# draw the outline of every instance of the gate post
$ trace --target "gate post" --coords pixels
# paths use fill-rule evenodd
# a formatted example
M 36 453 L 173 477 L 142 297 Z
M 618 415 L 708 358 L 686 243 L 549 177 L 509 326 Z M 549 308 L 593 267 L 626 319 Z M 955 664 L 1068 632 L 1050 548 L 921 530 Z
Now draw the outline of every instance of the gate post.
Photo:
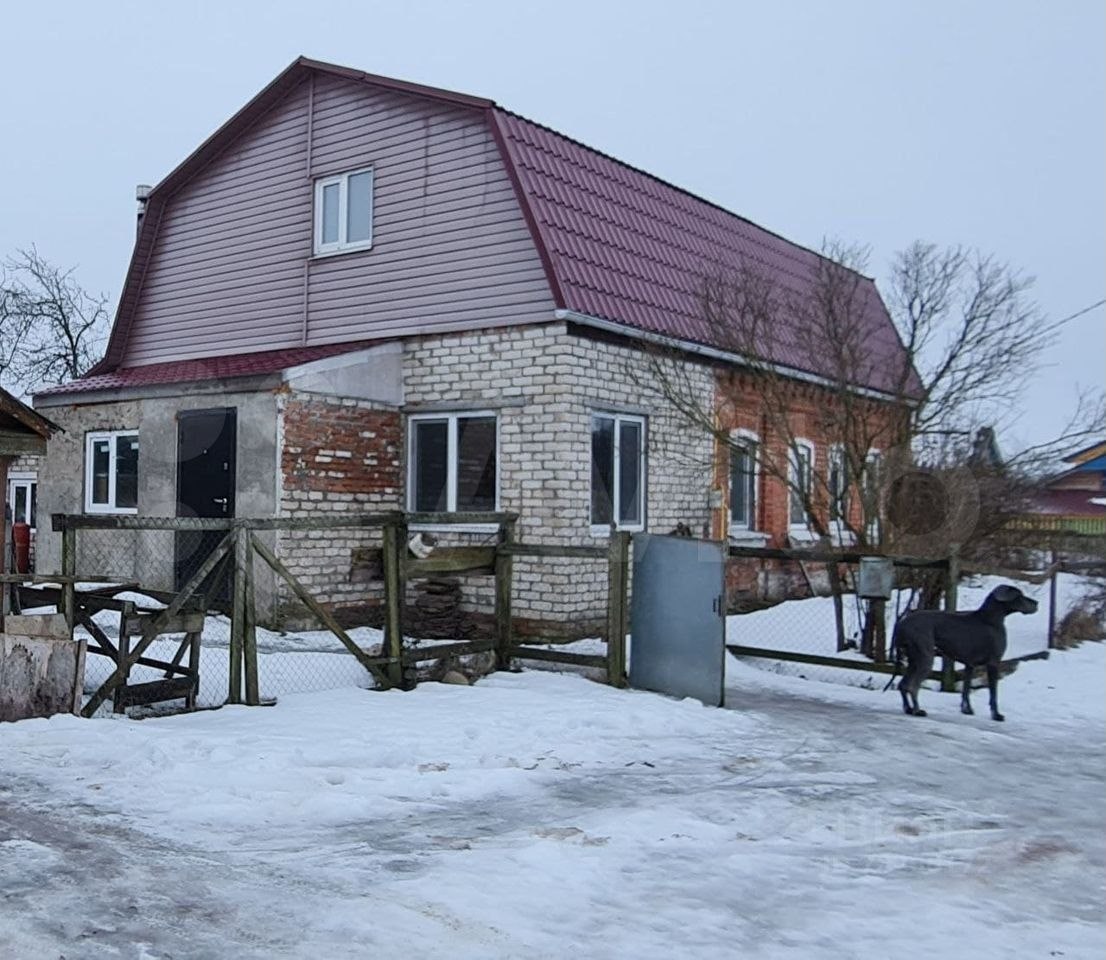
M 64 579 L 61 586 L 62 590 L 62 611 L 66 617 L 69 634 L 72 636 L 76 621 L 75 584 L 74 578 L 76 573 L 77 557 L 77 529 L 65 521 L 62 529 L 61 572 Z M 55 515 L 55 530 L 58 519 L 67 520 L 60 515 Z
M 250 559 L 250 549 L 247 530 L 235 520 L 234 529 L 232 594 L 232 610 L 229 649 L 229 679 L 228 702 L 234 704 L 242 703 L 242 678 L 243 654 L 246 629 L 246 565 Z
M 403 686 L 403 666 L 402 659 L 403 649 L 402 616 L 405 599 L 404 553 L 407 547 L 407 522 L 403 517 L 386 523 L 382 529 L 383 551 L 385 620 L 384 624 L 385 646 L 390 661 L 387 665 L 387 674 L 390 685 L 396 689 Z
M 946 573 L 945 596 L 945 602 L 944 607 L 947 612 L 955 612 L 957 608 L 957 597 L 960 572 L 959 543 L 950 543 L 949 548 L 949 553 Z M 942 692 L 955 692 L 956 679 L 955 674 L 955 661 L 947 657 L 942 657 L 941 688 Z
M 607 662 L 608 684 L 621 687 L 626 685 L 626 635 L 628 627 L 628 602 L 630 533 L 617 531 L 612 523 L 608 554 Z
M 513 557 L 501 548 L 514 544 L 516 537 L 516 521 L 513 517 L 503 521 L 500 526 L 499 543 L 495 558 L 495 609 L 496 631 L 496 670 L 509 670 L 513 641 L 513 613 L 512 602 L 513 580 Z

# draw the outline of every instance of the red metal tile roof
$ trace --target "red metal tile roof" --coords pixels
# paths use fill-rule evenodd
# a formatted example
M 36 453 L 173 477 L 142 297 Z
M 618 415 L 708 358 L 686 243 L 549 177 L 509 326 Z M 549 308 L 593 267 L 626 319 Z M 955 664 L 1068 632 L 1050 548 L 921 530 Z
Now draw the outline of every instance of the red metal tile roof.
M 544 254 L 555 299 L 566 309 L 651 333 L 732 351 L 736 340 L 704 319 L 701 303 L 704 282 L 755 268 L 785 297 L 813 302 L 821 256 L 717 206 L 529 120 L 497 108 L 494 112 L 506 158 L 529 209 L 531 227 Z M 873 281 L 858 277 L 858 313 L 872 362 L 853 376 L 861 385 L 893 391 L 906 354 Z M 793 328 L 777 330 L 765 348 L 767 361 L 825 376 L 836 374 L 824 350 L 813 355 L 808 336 Z
M 83 378 L 40 392 L 37 396 L 109 390 L 132 387 L 248 377 L 275 373 L 294 366 L 372 346 L 381 341 L 360 341 L 350 343 L 266 351 L 262 352 L 158 363 L 141 366 L 119 368 L 110 372 L 88 375 Z
M 126 346 L 160 214 L 174 193 L 246 131 L 256 119 L 315 71 L 485 112 L 519 196 L 558 307 L 623 326 L 722 349 L 733 349 L 703 319 L 698 298 L 704 278 L 750 265 L 760 267 L 788 295 L 810 298 L 819 256 L 702 199 L 533 122 L 503 110 L 491 101 L 367 74 L 300 57 L 151 191 L 104 360 L 86 377 L 63 391 L 107 389 L 118 385 L 112 375 L 126 359 Z M 904 351 L 873 281 L 860 278 L 869 362 L 851 373 L 851 383 L 893 392 Z M 831 378 L 826 349 L 814 349 L 785 322 L 763 351 L 767 360 Z M 226 375 L 206 372 L 213 361 L 184 361 L 184 366 L 160 364 L 145 373 L 117 371 L 126 383 L 175 382 Z M 241 358 L 254 373 L 251 359 Z

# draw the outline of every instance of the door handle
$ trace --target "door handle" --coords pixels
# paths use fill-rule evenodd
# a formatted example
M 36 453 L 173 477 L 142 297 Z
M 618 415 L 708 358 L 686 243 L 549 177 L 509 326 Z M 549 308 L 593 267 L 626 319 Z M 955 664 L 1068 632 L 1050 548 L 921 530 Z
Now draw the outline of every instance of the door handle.
M 224 506 L 228 505 L 228 498 L 213 498 L 213 502 L 218 503 Z

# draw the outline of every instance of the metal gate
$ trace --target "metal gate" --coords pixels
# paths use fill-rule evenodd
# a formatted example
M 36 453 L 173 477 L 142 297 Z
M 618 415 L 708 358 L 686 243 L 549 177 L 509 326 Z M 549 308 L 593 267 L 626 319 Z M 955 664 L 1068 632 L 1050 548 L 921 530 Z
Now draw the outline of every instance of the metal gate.
M 629 685 L 678 697 L 693 697 L 708 705 L 722 706 L 724 685 L 724 584 L 725 552 L 721 543 L 681 537 L 640 533 L 633 536 L 633 573 L 631 607 L 631 648 Z

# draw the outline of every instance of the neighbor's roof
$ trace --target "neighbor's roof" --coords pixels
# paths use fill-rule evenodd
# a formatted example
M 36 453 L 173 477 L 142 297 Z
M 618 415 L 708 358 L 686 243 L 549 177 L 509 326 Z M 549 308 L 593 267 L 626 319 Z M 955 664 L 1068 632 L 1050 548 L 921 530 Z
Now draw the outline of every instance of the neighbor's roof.
M 301 57 L 295 61 L 150 192 L 105 359 L 92 371 L 96 376 L 116 370 L 124 360 L 126 342 L 162 210 L 172 195 L 236 141 L 256 121 L 315 71 L 483 112 L 498 145 L 543 264 L 555 305 L 560 309 L 649 334 L 731 351 L 734 343 L 704 320 L 699 299 L 706 280 L 750 267 L 759 269 L 786 295 L 813 298 L 820 255 L 671 184 L 496 105 L 493 101 L 369 74 Z M 863 306 L 859 312 L 872 362 L 853 374 L 857 385 L 893 392 L 906 354 L 872 279 L 855 276 Z M 763 350 L 764 359 L 804 372 L 833 377 L 826 351 L 804 347 L 784 321 Z M 908 390 L 919 387 L 912 370 Z
M 1101 492 L 1080 490 L 1044 490 L 1033 498 L 1033 513 L 1074 517 L 1106 517 L 1106 506 Z
M 0 428 L 6 429 L 10 426 L 15 426 L 19 432 L 29 432 L 47 440 L 53 433 L 60 429 L 57 425 L 4 389 L 0 387 Z

